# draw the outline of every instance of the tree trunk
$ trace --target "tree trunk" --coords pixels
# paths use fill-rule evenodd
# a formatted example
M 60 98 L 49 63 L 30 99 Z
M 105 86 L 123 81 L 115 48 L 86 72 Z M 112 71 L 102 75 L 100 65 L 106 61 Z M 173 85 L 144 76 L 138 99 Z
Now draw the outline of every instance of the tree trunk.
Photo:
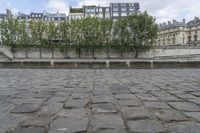
M 27 47 L 26 45 L 26 60 L 28 58 L 28 54 Z
M 109 55 L 110 57 L 109 52 L 109 47 L 107 45 L 107 58 L 110 59 L 110 58 Z
M 52 58 L 54 58 L 54 48 L 52 44 Z
M 139 51 L 137 50 L 136 49 L 135 58 L 138 58 Z
M 80 59 L 81 55 L 81 50 L 79 46 L 78 51 L 78 56 Z
M 94 45 L 93 43 L 92 50 L 92 59 L 94 59 Z
M 40 60 L 42 57 L 41 50 L 41 46 L 39 46 L 40 54 Z
M 123 60 L 123 46 L 122 44 L 121 51 L 121 57 Z

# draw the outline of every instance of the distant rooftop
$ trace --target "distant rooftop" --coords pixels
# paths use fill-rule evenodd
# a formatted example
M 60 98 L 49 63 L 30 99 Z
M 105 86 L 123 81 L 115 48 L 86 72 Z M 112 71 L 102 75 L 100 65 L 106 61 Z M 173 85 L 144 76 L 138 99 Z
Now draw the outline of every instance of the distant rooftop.
M 182 22 L 179 22 L 175 20 L 170 21 L 162 23 L 159 24 L 159 30 L 167 30 L 172 28 L 181 27 L 189 27 L 197 25 L 200 25 L 200 19 L 197 17 L 195 17 L 195 18 L 187 23 L 186 24 L 186 20 L 184 18 Z

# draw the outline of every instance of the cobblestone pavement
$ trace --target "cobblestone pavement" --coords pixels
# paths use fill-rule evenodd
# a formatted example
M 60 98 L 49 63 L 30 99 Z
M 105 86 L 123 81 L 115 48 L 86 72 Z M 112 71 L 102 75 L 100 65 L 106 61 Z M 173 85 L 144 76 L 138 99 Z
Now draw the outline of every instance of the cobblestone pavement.
M 6 70 L 0 69 L 0 133 L 88 133 L 129 133 L 133 132 L 140 133 L 166 133 L 200 133 L 200 69 L 182 70 L 105 70 Z

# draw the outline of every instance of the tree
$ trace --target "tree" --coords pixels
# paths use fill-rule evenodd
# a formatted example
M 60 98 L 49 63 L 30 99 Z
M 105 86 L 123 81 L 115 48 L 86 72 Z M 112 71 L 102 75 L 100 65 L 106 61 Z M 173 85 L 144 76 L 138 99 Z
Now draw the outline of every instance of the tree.
M 67 52 L 67 50 L 70 46 L 71 45 L 70 38 L 70 34 L 71 36 L 70 31 L 70 26 L 71 28 L 70 22 L 66 21 L 64 21 L 59 24 L 58 25 L 58 29 L 61 42 L 61 46 L 60 47 L 61 51 L 66 52 Z
M 135 58 L 137 58 L 139 53 L 140 52 L 148 50 L 151 48 L 152 48 L 154 42 L 157 37 L 157 29 L 158 31 L 157 25 L 155 22 L 155 18 L 154 18 L 151 16 L 145 11 L 144 13 L 138 13 L 128 16 L 127 20 L 128 24 L 128 36 L 127 36 L 129 43 L 133 48 L 135 51 Z
M 19 47 L 23 47 L 21 48 L 25 47 L 26 49 L 26 59 L 28 56 L 27 49 L 30 44 L 30 38 L 28 32 L 27 22 L 25 21 L 21 21 L 19 22 L 18 33 L 18 43 Z
M 123 58 L 123 54 L 125 46 L 128 44 L 128 38 L 127 40 L 128 34 L 128 25 L 127 25 L 128 23 L 126 18 L 122 18 L 122 19 L 117 20 L 115 24 L 114 25 L 114 41 L 116 42 L 118 50 L 119 48 L 121 55 L 122 59 Z
M 78 56 L 80 59 L 81 55 L 81 50 L 83 43 L 84 45 L 83 32 L 83 24 L 84 24 L 83 20 L 79 19 L 77 20 L 72 20 L 70 23 L 70 41 L 73 46 L 75 46 L 76 50 L 78 52 Z
M 109 56 L 109 51 L 110 47 L 112 44 L 112 37 L 113 21 L 108 19 L 101 19 L 100 22 L 100 26 L 102 38 L 101 42 L 103 45 L 105 49 L 106 47 L 107 57 L 107 58 L 111 58 Z

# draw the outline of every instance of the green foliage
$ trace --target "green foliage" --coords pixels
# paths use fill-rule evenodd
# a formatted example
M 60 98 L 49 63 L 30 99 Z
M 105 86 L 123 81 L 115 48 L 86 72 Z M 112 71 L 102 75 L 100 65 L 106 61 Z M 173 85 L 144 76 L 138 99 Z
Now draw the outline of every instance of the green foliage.
M 109 54 L 109 49 L 116 49 L 121 53 L 123 58 L 123 52 L 127 51 L 131 51 L 136 52 L 136 58 L 139 52 L 149 50 L 152 46 L 157 36 L 157 26 L 153 17 L 144 12 L 131 15 L 127 18 L 121 19 L 115 21 L 107 19 L 91 18 L 81 19 L 69 21 L 64 21 L 59 23 L 51 22 L 38 21 L 34 20 L 26 21 L 22 21 L 11 19 L 4 21 L 0 21 L 0 32 L 2 35 L 1 41 L 2 39 L 3 44 L 10 46 L 13 48 L 27 48 L 31 46 L 42 48 L 42 47 L 51 48 L 59 48 L 63 52 L 67 52 L 71 48 L 75 48 L 80 56 L 82 49 L 90 50 L 94 52 L 94 49 L 99 49 L 106 48 Z

